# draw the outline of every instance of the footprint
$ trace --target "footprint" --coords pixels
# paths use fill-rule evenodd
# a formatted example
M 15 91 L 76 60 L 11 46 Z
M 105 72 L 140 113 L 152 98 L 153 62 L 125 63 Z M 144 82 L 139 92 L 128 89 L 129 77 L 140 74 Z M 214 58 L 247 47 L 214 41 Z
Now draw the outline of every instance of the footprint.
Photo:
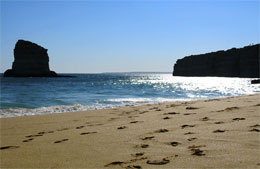
M 150 140 L 156 137 L 152 136 L 147 136 L 149 137 L 140 138 L 143 140 Z
M 223 110 L 218 110 L 217 112 L 230 111 L 236 110 L 240 108 L 238 107 L 229 107 Z
M 191 110 L 200 109 L 198 107 L 186 107 L 187 110 Z
M 23 140 L 23 142 L 29 142 L 33 140 L 33 138 L 29 138 L 31 139 Z
M 220 121 L 219 122 L 215 122 L 215 124 L 223 124 L 225 122 Z
M 260 130 L 255 128 L 248 131 L 252 132 L 260 132 Z
M 252 127 L 260 127 L 259 123 L 258 125 L 257 123 L 256 125 L 249 126 Z
M 167 129 L 158 129 L 160 130 L 156 130 L 155 133 L 164 133 L 170 131 Z
M 245 118 L 234 118 L 231 120 L 236 121 L 245 120 Z
M 171 118 L 167 116 L 167 117 L 162 118 L 165 120 L 170 119 Z
M 115 161 L 113 162 L 112 162 L 104 166 L 105 167 L 107 167 L 111 165 L 121 165 L 125 163 L 121 161 Z
M 107 121 L 113 121 L 117 119 L 119 119 L 119 117 L 114 117 L 116 118 L 111 118 Z M 128 114 L 131 112 L 127 113 Z
M 119 129 L 119 130 L 127 128 L 126 126 L 123 126 L 116 128 Z
M 150 111 L 143 111 L 138 114 L 143 114 L 148 112 Z
M 127 169 L 142 169 L 142 167 L 138 165 L 130 165 L 125 168 Z
M 149 160 L 145 163 L 152 165 L 164 165 L 169 163 L 171 161 L 165 158 L 161 159 L 163 160 Z
M 187 139 L 188 141 L 192 141 L 197 139 L 198 138 L 195 137 Z
M 29 135 L 24 137 L 28 137 L 27 138 L 35 137 L 44 136 L 41 134 L 38 134 L 34 135 Z
M 129 122 L 133 124 L 134 123 L 143 122 L 141 121 L 131 121 L 133 122 Z
M 82 132 L 84 133 L 80 133 L 80 135 L 84 135 L 98 133 L 96 132 Z
M 141 146 L 139 147 L 144 148 L 148 148 L 150 146 L 147 144 L 141 144 Z
M 170 107 L 174 107 L 178 105 L 175 104 L 171 104 Z
M 227 130 L 222 130 L 218 129 L 218 130 L 213 131 L 213 133 L 222 133 L 226 131 Z
M 173 112 L 167 112 L 169 113 L 164 113 L 164 115 L 174 115 L 179 114 L 181 113 Z
M 68 139 L 63 139 L 61 140 L 53 142 L 56 144 L 56 143 L 60 143 L 70 140 Z
M 183 129 L 189 127 L 195 127 L 195 125 L 182 125 L 181 128 Z
M 81 129 L 85 127 L 86 126 L 80 126 L 76 127 L 76 129 Z
M 35 137 L 39 137 L 44 135 L 41 134 L 32 135 Z
M 192 155 L 201 156 L 205 156 L 205 153 L 204 155 L 203 150 L 201 150 L 198 148 L 196 149 L 191 149 L 192 153 L 193 151 Z
M 46 133 L 45 132 L 38 132 L 38 135 L 42 135 Z
M 208 121 L 210 119 L 207 117 L 205 117 L 200 120 L 204 121 Z
M 150 146 L 147 144 L 143 144 L 139 145 L 136 145 L 135 148 L 148 148 Z
M 197 113 L 184 113 L 186 114 L 182 114 L 185 115 L 192 115 Z
M 229 107 L 224 110 L 229 111 L 240 109 L 239 108 L 239 107 Z
M 196 133 L 190 132 L 186 132 L 188 133 L 184 133 L 184 135 L 189 135 L 194 134 Z
M 144 154 L 144 152 L 142 152 L 138 153 L 132 154 L 132 156 L 137 157 L 143 156 Z
M 154 108 L 150 108 L 150 110 L 158 109 L 160 107 L 152 107 Z
M 204 151 L 198 148 L 206 147 L 206 145 L 201 145 L 195 146 L 197 145 L 191 145 L 193 146 L 189 146 L 188 149 L 189 149 L 193 152 L 192 155 L 200 156 L 204 156 L 206 155 L 202 152 Z
M 137 115 L 133 116 L 128 116 L 128 118 L 131 118 L 138 117 L 140 116 L 135 116 Z
M 11 149 L 19 148 L 19 146 L 2 146 L 4 147 L 0 147 L 0 150 Z
M 171 146 L 175 147 L 179 145 L 180 143 L 181 145 L 181 143 L 173 141 L 173 142 L 170 143 Z

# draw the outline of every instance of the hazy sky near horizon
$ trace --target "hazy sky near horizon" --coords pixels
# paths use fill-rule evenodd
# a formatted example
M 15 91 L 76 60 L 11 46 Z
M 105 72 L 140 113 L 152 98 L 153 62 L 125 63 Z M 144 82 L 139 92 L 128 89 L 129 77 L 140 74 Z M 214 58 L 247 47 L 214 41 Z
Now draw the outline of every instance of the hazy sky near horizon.
M 220 50 L 225 50 L 234 47 L 242 47 L 251 44 L 259 43 L 260 39 L 260 0 L 254 0 L 237 1 L 233 0 L 200 0 L 142 1 L 114 1 L 110 0 L 104 1 L 85 1 L 81 0 L 77 1 L 68 0 L 58 1 L 9 1 L 0 1 L 1 9 L 1 67 L 0 71 L 2 72 L 11 67 L 14 59 L 13 55 L 13 51 L 15 44 L 18 39 L 28 40 L 36 43 L 48 49 L 48 53 L 50 58 L 50 68 L 59 73 L 88 73 L 111 72 L 149 71 L 158 72 L 172 72 L 175 61 L 188 55 L 197 54 Z

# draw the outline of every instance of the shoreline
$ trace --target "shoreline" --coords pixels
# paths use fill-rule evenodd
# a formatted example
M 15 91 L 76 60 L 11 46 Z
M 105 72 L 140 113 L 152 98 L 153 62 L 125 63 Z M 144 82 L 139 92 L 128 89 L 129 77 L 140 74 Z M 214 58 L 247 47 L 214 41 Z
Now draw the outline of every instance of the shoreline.
M 89 108 L 76 110 L 72 111 L 68 111 L 60 110 L 62 112 L 56 111 L 58 112 L 53 112 L 45 113 L 47 112 L 42 113 L 42 112 L 35 114 L 30 114 L 31 112 L 24 113 L 24 115 L 8 116 L 2 115 L 1 114 L 0 119 L 7 118 L 24 117 L 29 116 L 48 115 L 54 114 L 71 113 L 75 113 L 85 111 L 83 112 L 89 111 L 102 110 L 111 109 L 115 109 L 127 107 L 134 107 L 145 106 L 161 104 L 173 103 L 186 102 L 201 101 L 208 100 L 221 99 L 237 97 L 255 95 L 260 94 L 260 93 L 253 93 L 255 94 L 250 94 L 235 96 L 223 96 L 211 98 L 203 98 L 203 97 L 196 99 L 174 99 L 174 101 L 166 101 L 150 103 L 139 103 L 141 102 L 119 105 L 115 105 L 111 106 L 103 107 L 98 108 L 94 106 L 90 106 L 78 104 L 72 105 L 62 105 L 46 106 L 34 108 L 12 108 L 0 109 L 0 111 L 13 109 L 12 110 L 12 111 L 23 110 L 28 110 L 41 111 L 41 109 L 46 109 L 52 108 L 57 110 L 56 107 L 65 107 L 71 109 L 75 108 L 72 106 L 76 106 L 89 107 Z M 47 110 L 50 111 L 52 110 Z
M 260 166 L 259 155 L 259 135 L 260 127 L 259 118 L 260 94 L 255 94 L 251 95 L 235 96 L 230 97 L 191 101 L 177 102 L 168 102 L 156 104 L 149 104 L 137 106 L 127 106 L 108 109 L 104 109 L 83 111 L 25 116 L 0 118 L 1 124 L 1 147 L 0 151 L 1 155 L 1 168 L 94 168 L 132 168 L 136 167 L 147 168 L 224 168 L 257 168 Z

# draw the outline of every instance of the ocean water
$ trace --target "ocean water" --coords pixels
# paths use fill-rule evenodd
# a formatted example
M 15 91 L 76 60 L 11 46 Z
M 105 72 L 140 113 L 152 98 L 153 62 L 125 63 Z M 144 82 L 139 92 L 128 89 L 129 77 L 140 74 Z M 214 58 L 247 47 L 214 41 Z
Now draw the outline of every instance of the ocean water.
M 203 99 L 207 99 L 248 94 L 260 93 L 260 85 L 250 85 L 251 78 L 234 78 L 212 77 L 175 77 L 168 73 L 103 73 L 101 74 L 69 74 L 76 77 L 68 78 L 4 78 L 1 73 L 0 117 L 9 117 L 42 114 L 79 111 L 82 110 L 88 110 L 117 107 L 128 105 L 135 105 L 176 101 L 183 101 Z

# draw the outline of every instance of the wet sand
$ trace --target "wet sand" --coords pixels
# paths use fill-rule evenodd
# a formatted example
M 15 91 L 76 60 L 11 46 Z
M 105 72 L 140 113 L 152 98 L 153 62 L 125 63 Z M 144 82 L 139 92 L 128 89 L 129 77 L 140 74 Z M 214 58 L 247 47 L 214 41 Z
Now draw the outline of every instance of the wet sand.
M 149 169 L 160 168 L 260 168 L 260 94 L 243 96 L 219 99 L 184 102 L 179 102 L 158 104 L 139 106 L 128 106 L 120 108 L 68 113 L 7 118 L 0 119 L 1 125 L 1 140 L 0 151 L 1 155 L 0 168 L 7 168 L 110 168 L 117 169 L 124 168 L 128 169 L 135 168 Z

